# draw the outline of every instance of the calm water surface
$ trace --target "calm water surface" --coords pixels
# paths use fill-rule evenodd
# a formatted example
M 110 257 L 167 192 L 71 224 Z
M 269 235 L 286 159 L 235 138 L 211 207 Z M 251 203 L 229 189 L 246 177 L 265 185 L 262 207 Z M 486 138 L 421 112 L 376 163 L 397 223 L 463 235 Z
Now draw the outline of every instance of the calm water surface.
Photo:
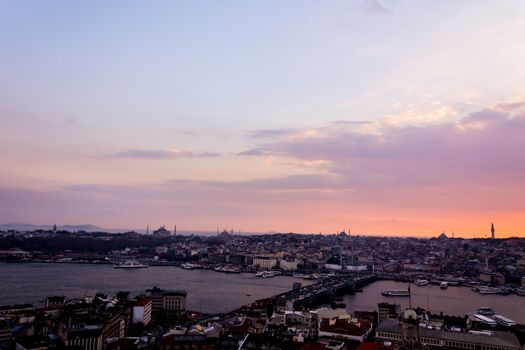
M 185 270 L 174 267 L 152 267 L 134 270 L 116 269 L 109 265 L 27 263 L 0 263 L 0 304 L 8 304 L 30 302 L 39 306 L 39 301 L 49 295 L 65 295 L 71 299 L 101 292 L 113 295 L 119 291 L 128 291 L 134 296 L 154 286 L 166 289 L 184 289 L 188 292 L 187 307 L 205 312 L 226 312 L 251 302 L 290 290 L 294 282 L 301 282 L 304 286 L 312 282 L 290 277 L 280 276 L 267 279 L 258 278 L 253 274 L 228 274 L 207 270 Z M 514 295 L 480 295 L 464 287 L 449 287 L 446 291 L 431 285 L 420 287 L 412 285 L 412 304 L 437 312 L 442 311 L 447 314 L 462 315 L 472 312 L 482 306 L 492 307 L 499 313 L 521 323 L 525 323 L 525 297 Z M 408 307 L 408 298 L 391 298 L 382 296 L 381 291 L 391 289 L 406 289 L 408 284 L 392 281 L 379 281 L 365 287 L 362 292 L 343 297 L 349 311 L 362 310 L 377 310 L 377 303 L 384 301 L 397 303 L 404 307 Z
M 413 307 L 421 307 L 435 313 L 443 312 L 444 314 L 455 315 L 463 315 L 474 312 L 480 307 L 484 306 L 491 307 L 498 313 L 521 323 L 525 323 L 525 297 L 514 295 L 481 295 L 466 287 L 450 287 L 445 290 L 440 289 L 439 286 L 429 285 L 420 287 L 413 285 L 411 287 Z M 402 308 L 408 307 L 409 300 L 407 297 L 401 298 L 384 297 L 380 293 L 385 290 L 405 289 L 409 288 L 407 283 L 388 281 L 379 281 L 363 288 L 363 293 L 358 293 L 346 296 L 343 299 L 346 304 L 349 311 L 361 310 L 377 310 L 377 304 L 384 301 L 401 305 Z
M 235 274 L 220 273 L 209 270 L 185 270 L 175 267 L 158 267 L 152 266 L 146 269 L 115 269 L 110 265 L 74 264 L 20 263 L 0 263 L 0 290 L 1 304 L 8 304 L 30 302 L 36 305 L 40 305 L 39 301 L 49 295 L 65 295 L 71 299 L 101 292 L 113 295 L 120 291 L 128 291 L 134 296 L 154 286 L 166 289 L 185 289 L 188 293 L 187 302 L 188 308 L 206 312 L 227 312 L 251 302 L 290 290 L 294 282 L 300 282 L 305 285 L 311 282 L 284 276 L 263 279 L 247 273 Z

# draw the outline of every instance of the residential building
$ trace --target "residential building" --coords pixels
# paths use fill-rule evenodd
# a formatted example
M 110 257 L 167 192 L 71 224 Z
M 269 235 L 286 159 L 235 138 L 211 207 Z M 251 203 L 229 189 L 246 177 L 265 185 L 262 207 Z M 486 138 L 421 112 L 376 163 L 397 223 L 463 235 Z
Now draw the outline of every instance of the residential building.
M 277 260 L 276 258 L 262 257 L 255 257 L 252 264 L 254 268 L 255 267 L 261 269 L 271 269 L 277 266 Z
M 187 292 L 183 290 L 175 290 L 171 291 L 166 291 L 162 293 L 163 311 L 169 314 L 180 314 L 186 310 L 186 300 Z
M 140 324 L 147 325 L 150 323 L 152 315 L 152 300 L 148 298 L 140 298 L 136 301 L 135 301 L 132 307 L 132 324 Z
M 398 315 L 399 311 L 399 306 L 400 305 L 383 302 L 378 304 L 378 323 L 380 323 L 385 320 L 388 319 L 396 319 Z

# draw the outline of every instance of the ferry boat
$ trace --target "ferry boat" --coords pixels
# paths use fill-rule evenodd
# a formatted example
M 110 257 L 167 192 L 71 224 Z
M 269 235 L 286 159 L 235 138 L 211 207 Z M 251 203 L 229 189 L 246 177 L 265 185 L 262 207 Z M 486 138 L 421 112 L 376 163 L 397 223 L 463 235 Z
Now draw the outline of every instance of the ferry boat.
M 445 281 L 444 281 L 440 283 L 440 288 L 443 289 L 447 289 L 449 285 L 449 283 Z
M 417 279 L 414 283 L 415 285 L 420 286 L 425 286 L 431 283 L 428 280 L 424 279 Z
M 384 296 L 395 297 L 406 297 L 410 296 L 410 291 L 408 290 L 387 290 L 380 293 Z
M 471 320 L 488 325 L 493 327 L 497 325 L 497 323 L 495 320 L 484 315 L 479 314 L 475 314 L 471 316 Z
M 495 314 L 495 310 L 490 307 L 481 307 L 477 310 L 476 314 L 487 316 L 491 316 Z
M 269 278 L 274 277 L 281 274 L 279 271 L 261 271 L 256 273 L 256 277 Z
M 218 266 L 220 267 L 216 267 L 214 270 L 218 272 L 233 273 L 241 273 L 241 269 L 236 267 L 226 266 L 222 267 Z
M 120 262 L 114 265 L 113 264 L 113 268 L 130 269 L 144 268 L 148 268 L 149 266 L 138 262 L 133 260 L 130 261 Z
M 190 269 L 188 270 L 202 268 L 202 266 L 198 264 L 189 263 L 185 263 L 181 265 L 181 268 L 184 269 Z
M 479 287 L 477 291 L 481 294 L 499 294 L 502 292 L 501 288 L 494 287 L 482 286 L 483 287 Z
M 494 315 L 493 318 L 498 324 L 508 327 L 512 326 L 516 324 L 516 322 L 512 320 L 501 315 Z

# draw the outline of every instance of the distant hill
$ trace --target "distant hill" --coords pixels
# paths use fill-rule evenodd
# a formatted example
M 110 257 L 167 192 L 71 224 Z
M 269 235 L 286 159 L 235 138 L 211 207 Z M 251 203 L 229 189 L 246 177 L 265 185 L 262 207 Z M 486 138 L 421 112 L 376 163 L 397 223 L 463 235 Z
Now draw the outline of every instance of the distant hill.
M 3 231 L 13 230 L 18 231 L 33 231 L 41 229 L 44 230 L 52 230 L 54 225 L 37 225 L 18 223 L 9 223 L 7 224 L 0 224 L 0 230 Z M 93 225 L 87 224 L 83 224 L 81 225 L 57 225 L 57 230 L 65 230 L 73 232 L 74 231 L 84 231 L 88 232 L 99 231 L 108 231 L 104 229 Z

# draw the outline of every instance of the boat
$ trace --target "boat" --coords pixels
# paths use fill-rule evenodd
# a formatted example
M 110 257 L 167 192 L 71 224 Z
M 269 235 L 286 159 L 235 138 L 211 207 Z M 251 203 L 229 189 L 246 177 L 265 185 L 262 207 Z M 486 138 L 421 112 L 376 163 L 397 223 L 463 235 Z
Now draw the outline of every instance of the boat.
M 471 320 L 481 323 L 491 326 L 496 326 L 497 324 L 497 322 L 491 318 L 488 317 L 484 315 L 479 314 L 475 314 L 471 316 Z
M 387 290 L 380 293 L 384 296 L 393 297 L 406 297 L 410 296 L 410 291 L 408 290 Z
M 414 283 L 415 285 L 420 286 L 425 286 L 431 283 L 428 280 L 424 279 L 417 279 Z
M 525 287 L 519 287 L 515 289 L 514 288 L 514 293 L 521 296 L 525 296 Z
M 139 262 L 132 260 L 130 261 L 120 262 L 112 266 L 114 267 L 112 268 L 128 269 L 147 268 L 150 266 L 148 265 L 139 263 Z
M 198 264 L 189 263 L 185 263 L 181 265 L 181 268 L 184 269 L 189 269 L 189 270 L 193 269 L 197 269 L 202 267 L 202 266 Z
M 449 285 L 449 283 L 445 281 L 444 281 L 440 283 L 440 288 L 443 289 L 447 289 Z
M 303 276 L 303 279 L 308 280 L 316 280 L 320 278 L 321 276 L 319 274 L 315 273 L 313 274 L 308 274 Z
M 246 296 L 252 296 L 252 294 L 251 293 L 247 293 Z
M 256 273 L 256 277 L 269 278 L 274 277 L 281 274 L 281 272 L 277 271 L 261 271 Z
M 493 318 L 498 324 L 508 327 L 512 326 L 516 324 L 516 322 L 508 318 L 501 315 L 494 315 Z
M 240 268 L 236 267 L 224 267 L 222 272 L 231 273 L 240 273 L 242 272 Z
M 241 269 L 236 267 L 227 266 L 221 267 L 223 266 L 218 266 L 220 267 L 215 267 L 214 270 L 218 272 L 233 273 L 241 273 Z
M 477 291 L 481 294 L 499 294 L 502 292 L 501 288 L 494 287 L 482 286 L 483 287 L 479 287 Z
M 485 316 L 491 316 L 495 314 L 495 310 L 490 307 L 479 307 L 476 313 L 477 314 Z

